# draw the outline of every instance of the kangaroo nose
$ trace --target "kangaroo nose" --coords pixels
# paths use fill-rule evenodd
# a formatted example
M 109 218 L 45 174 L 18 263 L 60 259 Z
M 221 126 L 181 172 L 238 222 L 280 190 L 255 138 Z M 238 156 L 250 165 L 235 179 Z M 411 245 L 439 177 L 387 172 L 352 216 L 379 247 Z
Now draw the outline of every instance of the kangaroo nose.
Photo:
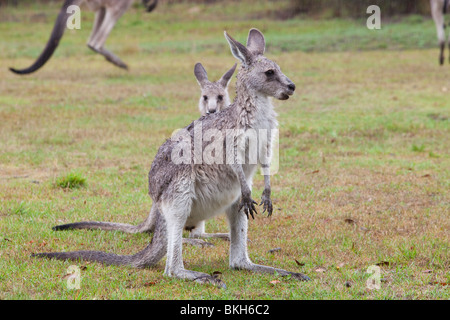
M 294 85 L 296 84 L 292 83 L 288 85 L 288 88 L 293 91 L 295 91 L 296 86 Z
M 213 110 L 209 110 L 209 113 L 215 113 L 216 111 L 216 109 L 211 109 Z

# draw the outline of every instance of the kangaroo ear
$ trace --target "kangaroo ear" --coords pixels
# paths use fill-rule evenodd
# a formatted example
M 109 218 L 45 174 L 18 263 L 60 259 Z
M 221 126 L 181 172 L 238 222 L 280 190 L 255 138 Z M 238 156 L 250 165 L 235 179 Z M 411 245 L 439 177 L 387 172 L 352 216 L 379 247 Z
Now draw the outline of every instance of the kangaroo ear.
M 194 68 L 194 73 L 197 80 L 200 86 L 203 86 L 206 81 L 208 81 L 207 73 L 201 63 L 197 63 Z
M 264 54 L 265 48 L 265 40 L 263 34 L 257 29 L 252 28 L 249 32 L 248 38 L 247 41 L 247 49 L 251 51 L 252 53 L 256 55 L 260 55 Z
M 220 85 L 224 88 L 228 88 L 227 87 L 232 76 L 233 75 L 237 65 L 237 63 L 235 63 L 233 67 L 223 75 L 219 81 L 218 81 Z
M 253 59 L 253 54 L 243 45 L 237 41 L 227 34 L 225 30 L 224 34 L 230 46 L 231 51 L 234 57 L 241 61 L 244 66 L 249 65 L 250 65 Z

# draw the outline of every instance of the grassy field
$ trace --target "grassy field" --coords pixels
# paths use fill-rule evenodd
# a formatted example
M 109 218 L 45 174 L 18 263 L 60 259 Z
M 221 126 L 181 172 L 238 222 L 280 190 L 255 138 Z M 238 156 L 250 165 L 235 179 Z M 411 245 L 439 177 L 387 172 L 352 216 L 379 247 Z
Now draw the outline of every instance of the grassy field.
M 27 67 L 38 56 L 49 36 L 58 9 L 42 5 L 0 9 L 0 275 L 0 299 L 449 299 L 450 267 L 449 169 L 450 65 L 438 66 L 438 52 L 433 22 L 427 18 L 413 16 L 386 22 L 378 32 L 366 29 L 364 20 L 313 20 L 300 17 L 289 20 L 276 20 L 276 9 L 287 6 L 286 2 L 255 2 L 229 5 L 162 5 L 149 15 L 138 5 L 123 16 L 107 41 L 107 46 L 131 66 L 128 72 L 116 68 L 85 47 L 94 15 L 82 11 L 82 30 L 67 31 L 53 58 L 37 73 L 23 77 L 9 73 L 8 67 Z M 223 36 L 223 29 L 244 43 L 249 27 L 257 27 L 265 33 L 268 46 L 266 55 L 277 61 L 284 72 L 297 86 L 296 94 L 288 101 L 275 101 L 280 123 L 280 169 L 272 178 L 272 194 L 275 210 L 271 219 L 259 213 L 249 224 L 249 255 L 254 262 L 305 273 L 313 280 L 305 283 L 283 278 L 228 269 L 228 242 L 215 240 L 212 248 L 183 247 L 185 268 L 210 273 L 218 271 L 228 288 L 224 290 L 163 277 L 165 259 L 152 269 L 140 270 L 96 264 L 32 259 L 29 254 L 36 252 L 94 249 L 123 254 L 136 253 L 149 242 L 149 236 L 97 231 L 52 232 L 51 226 L 74 221 L 91 220 L 138 223 L 146 217 L 152 202 L 147 193 L 147 174 L 157 149 L 174 130 L 185 126 L 198 117 L 197 105 L 199 90 L 193 74 L 194 63 L 201 61 L 212 79 L 217 79 L 235 63 Z M 67 286 L 67 269 L 74 264 L 81 268 L 81 289 L 71 291 Z M 381 289 L 367 289 L 368 268 L 374 265 L 381 267 Z M 207 222 L 207 232 L 227 232 L 226 220 L 222 217 Z M 259 200 L 263 187 L 263 177 L 256 175 L 252 197 Z M 234 78 L 229 91 L 234 96 Z

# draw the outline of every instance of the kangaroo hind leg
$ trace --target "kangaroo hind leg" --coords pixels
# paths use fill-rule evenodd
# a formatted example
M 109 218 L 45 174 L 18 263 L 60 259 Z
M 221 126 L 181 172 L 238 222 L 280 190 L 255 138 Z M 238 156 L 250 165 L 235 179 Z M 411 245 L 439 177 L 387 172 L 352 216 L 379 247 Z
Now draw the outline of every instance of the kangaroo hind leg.
M 96 14 L 94 25 L 90 38 L 88 42 L 88 47 L 94 51 L 104 56 L 106 60 L 123 69 L 128 69 L 128 67 L 121 59 L 111 52 L 107 50 L 104 46 L 107 38 L 118 20 L 127 9 L 128 7 L 123 7 L 117 8 L 111 7 L 103 8 L 99 9 Z
M 289 275 L 295 279 L 305 281 L 310 279 L 309 277 L 301 273 L 292 272 L 280 269 L 253 263 L 249 258 L 247 250 L 247 238 L 248 220 L 242 211 L 239 210 L 239 201 L 237 201 L 226 212 L 230 227 L 230 267 L 234 269 L 243 269 L 258 272 L 268 273 L 272 274 L 276 272 L 283 276 L 289 276 Z
M 167 224 L 167 238 L 168 242 L 167 247 L 167 257 L 164 275 L 171 277 L 190 280 L 204 284 L 212 284 L 223 288 L 227 286 L 219 279 L 208 274 L 200 272 L 185 269 L 182 257 L 182 246 L 183 240 L 182 235 L 186 220 L 190 213 L 191 206 L 181 201 L 172 200 L 169 204 L 162 205 L 161 208 Z

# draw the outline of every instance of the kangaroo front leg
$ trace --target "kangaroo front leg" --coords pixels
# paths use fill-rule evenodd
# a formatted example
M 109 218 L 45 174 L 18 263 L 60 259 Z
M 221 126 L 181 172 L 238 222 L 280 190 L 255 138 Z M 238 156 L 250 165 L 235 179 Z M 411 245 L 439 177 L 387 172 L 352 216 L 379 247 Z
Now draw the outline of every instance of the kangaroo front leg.
M 243 169 L 241 164 L 234 164 L 233 169 L 237 176 L 240 183 L 241 189 L 241 203 L 238 209 L 240 212 L 242 208 L 248 219 L 250 214 L 254 220 L 254 215 L 253 213 L 257 214 L 256 207 L 254 206 L 258 204 L 251 198 L 251 190 L 247 183 Z
M 243 269 L 253 271 L 273 274 L 276 272 L 283 276 L 290 276 L 298 280 L 306 281 L 311 279 L 309 277 L 301 273 L 292 272 L 267 266 L 255 264 L 249 259 L 247 249 L 247 239 L 248 221 L 239 211 L 239 203 L 235 202 L 227 211 L 227 217 L 229 221 L 230 229 L 230 267 L 234 269 Z
M 264 182 L 265 186 L 264 189 L 262 196 L 260 205 L 263 205 L 263 213 L 267 211 L 268 212 L 268 216 L 272 216 L 273 208 L 271 198 L 270 177 L 269 166 L 267 165 L 263 165 L 262 167 L 264 175 Z
M 168 244 L 167 247 L 167 259 L 164 274 L 168 276 L 183 279 L 187 279 L 204 284 L 213 284 L 220 287 L 226 287 L 224 283 L 219 279 L 205 273 L 187 270 L 184 267 L 182 256 L 182 234 L 186 219 L 190 213 L 190 206 L 186 206 L 182 208 L 170 207 L 163 207 L 163 213 L 166 219 L 167 227 Z

